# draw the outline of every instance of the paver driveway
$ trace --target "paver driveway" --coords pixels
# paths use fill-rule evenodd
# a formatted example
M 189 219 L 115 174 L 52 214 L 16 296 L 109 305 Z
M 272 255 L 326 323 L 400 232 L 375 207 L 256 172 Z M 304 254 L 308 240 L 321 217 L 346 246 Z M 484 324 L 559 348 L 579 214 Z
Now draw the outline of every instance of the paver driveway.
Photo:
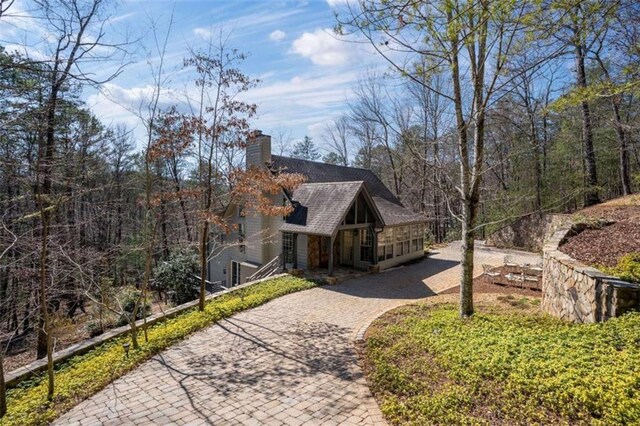
M 454 285 L 459 272 L 457 248 L 455 244 L 445 248 L 422 262 L 379 274 L 354 279 L 337 285 L 317 288 L 282 297 L 257 308 L 236 315 L 194 335 L 156 356 L 58 419 L 57 424 L 286 424 L 385 424 L 358 366 L 353 342 L 359 330 L 384 311 L 434 294 Z M 477 253 L 476 262 L 500 264 L 505 252 L 480 248 Z M 529 261 L 537 259 L 523 255 Z

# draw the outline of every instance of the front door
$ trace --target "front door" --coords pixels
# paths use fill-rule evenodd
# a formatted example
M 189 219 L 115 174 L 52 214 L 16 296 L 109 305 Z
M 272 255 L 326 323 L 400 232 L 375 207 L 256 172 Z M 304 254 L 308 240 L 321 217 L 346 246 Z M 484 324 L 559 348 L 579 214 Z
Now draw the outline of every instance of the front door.
M 340 264 L 348 266 L 354 266 L 354 244 L 353 233 L 350 229 L 346 231 L 340 231 L 341 237 L 341 253 Z
M 328 268 L 329 264 L 331 238 L 327 237 L 320 237 L 319 242 L 320 240 L 320 255 L 319 268 Z

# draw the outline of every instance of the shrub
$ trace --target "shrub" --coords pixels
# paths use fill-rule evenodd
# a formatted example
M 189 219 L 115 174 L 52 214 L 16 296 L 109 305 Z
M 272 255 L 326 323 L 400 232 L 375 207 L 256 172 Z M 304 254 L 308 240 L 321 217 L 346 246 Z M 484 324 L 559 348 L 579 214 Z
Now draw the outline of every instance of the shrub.
M 154 289 L 160 293 L 166 293 L 170 301 L 175 305 L 182 304 L 196 299 L 199 294 L 199 282 L 195 277 L 199 272 L 200 266 L 197 260 L 197 256 L 191 252 L 187 251 L 176 251 L 167 262 L 163 262 L 154 269 Z
M 266 281 L 219 296 L 208 302 L 203 312 L 193 309 L 148 328 L 148 343 L 140 338 L 140 350 L 131 350 L 128 357 L 124 356 L 122 345 L 129 338 L 123 337 L 112 340 L 83 355 L 74 357 L 57 368 L 54 402 L 47 402 L 47 377 L 37 377 L 31 380 L 22 382 L 8 392 L 8 412 L 0 421 L 1 426 L 23 426 L 48 424 L 65 411 L 82 400 L 99 391 L 112 381 L 134 368 L 157 353 L 165 349 L 191 334 L 235 313 L 261 305 L 275 298 L 294 292 L 311 288 L 315 285 L 307 280 L 291 277 L 282 277 Z
M 614 276 L 626 281 L 637 283 L 640 283 L 640 253 L 631 253 L 624 256 L 620 259 L 615 267 L 600 267 L 601 270 L 606 273 Z
M 123 311 L 117 322 L 117 326 L 121 326 L 129 324 L 129 322 L 133 314 L 136 304 L 141 302 L 141 292 L 134 288 L 125 288 L 118 297 Z M 151 314 L 151 307 L 149 303 L 145 303 L 143 307 L 141 303 L 138 308 L 135 319 L 139 320 Z
M 105 318 L 101 321 L 98 319 L 93 318 L 86 323 L 84 327 L 85 332 L 92 338 L 102 334 L 107 330 L 113 328 L 115 325 L 111 318 Z

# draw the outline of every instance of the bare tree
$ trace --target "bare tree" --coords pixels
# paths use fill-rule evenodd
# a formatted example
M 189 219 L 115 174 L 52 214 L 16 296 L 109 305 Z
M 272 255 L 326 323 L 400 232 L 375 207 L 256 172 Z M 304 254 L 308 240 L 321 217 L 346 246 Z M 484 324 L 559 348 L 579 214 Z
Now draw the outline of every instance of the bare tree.
M 4 369 L 3 365 L 5 348 L 0 347 L 0 419 L 6 414 L 7 407 L 6 400 L 6 390 L 4 374 Z M 2 228 L 2 234 L 6 234 L 9 236 L 9 240 L 7 241 L 6 246 L 0 254 L 0 261 L 2 261 L 6 254 L 16 245 L 18 238 L 6 225 L 3 217 L 0 221 Z
M 15 0 L 0 0 L 0 19 L 3 15 L 7 14 L 6 13 L 9 9 L 14 4 Z
M 52 399 L 54 388 L 53 359 L 50 321 L 47 296 L 50 277 L 48 266 L 49 250 L 49 235 L 52 215 L 58 204 L 54 196 L 54 163 L 56 159 L 56 132 L 58 128 L 57 115 L 60 101 L 59 96 L 67 84 L 76 83 L 98 85 L 114 78 L 119 74 L 122 68 L 102 79 L 97 78 L 86 70 L 86 64 L 100 60 L 112 59 L 116 53 L 122 53 L 124 45 L 111 43 L 106 40 L 105 27 L 106 17 L 102 15 L 107 5 L 101 0 L 73 0 L 69 1 L 55 0 L 36 0 L 35 2 L 51 36 L 51 55 L 47 65 L 48 91 L 42 117 L 44 124 L 43 138 L 38 157 L 34 198 L 39 210 L 42 227 L 41 236 L 39 300 L 40 308 L 40 322 L 38 344 L 38 359 L 47 356 L 49 385 L 47 398 Z
M 273 147 L 277 155 L 283 156 L 291 150 L 293 142 L 293 138 L 290 130 L 280 125 L 272 131 L 272 135 Z
M 516 39 L 523 30 L 523 17 L 526 13 L 527 2 L 485 1 L 428 1 L 412 3 L 393 1 L 361 0 L 357 6 L 350 5 L 347 17 L 339 20 L 338 31 L 352 32 L 366 39 L 389 64 L 403 75 L 439 94 L 450 102 L 456 119 L 459 174 L 458 190 L 462 213 L 458 216 L 462 229 L 462 268 L 460 292 L 460 313 L 463 318 L 473 314 L 473 292 L 474 241 L 480 197 L 480 187 L 484 170 L 485 122 L 488 104 L 500 86 L 500 79 L 503 68 L 514 52 Z M 444 93 L 418 77 L 425 72 L 446 72 L 450 79 L 451 93 Z M 416 75 L 414 63 L 426 58 L 431 68 L 420 70 L 420 74 Z
M 349 166 L 349 153 L 350 137 L 351 131 L 348 117 L 345 115 L 341 115 L 326 125 L 325 132 L 327 142 L 332 152 L 336 153 L 337 155 L 338 164 L 345 166 Z

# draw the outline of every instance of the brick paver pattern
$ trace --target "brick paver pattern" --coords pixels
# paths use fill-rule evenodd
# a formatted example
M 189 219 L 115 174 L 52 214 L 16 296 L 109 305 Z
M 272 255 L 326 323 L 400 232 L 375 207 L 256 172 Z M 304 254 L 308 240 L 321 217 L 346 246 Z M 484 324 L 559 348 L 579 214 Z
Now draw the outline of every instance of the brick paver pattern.
M 158 355 L 77 406 L 56 421 L 60 425 L 182 424 L 189 425 L 207 424 L 284 425 L 377 425 L 385 422 L 358 365 L 354 340 L 360 329 L 388 309 L 433 295 L 456 284 L 459 274 L 457 246 L 452 244 L 422 262 L 379 274 L 361 277 L 332 286 L 321 287 L 282 297 L 260 307 L 239 314 L 193 335 Z M 505 252 L 480 248 L 476 255 L 477 269 L 483 263 L 500 264 Z M 520 260 L 537 261 L 537 257 L 520 254 Z

